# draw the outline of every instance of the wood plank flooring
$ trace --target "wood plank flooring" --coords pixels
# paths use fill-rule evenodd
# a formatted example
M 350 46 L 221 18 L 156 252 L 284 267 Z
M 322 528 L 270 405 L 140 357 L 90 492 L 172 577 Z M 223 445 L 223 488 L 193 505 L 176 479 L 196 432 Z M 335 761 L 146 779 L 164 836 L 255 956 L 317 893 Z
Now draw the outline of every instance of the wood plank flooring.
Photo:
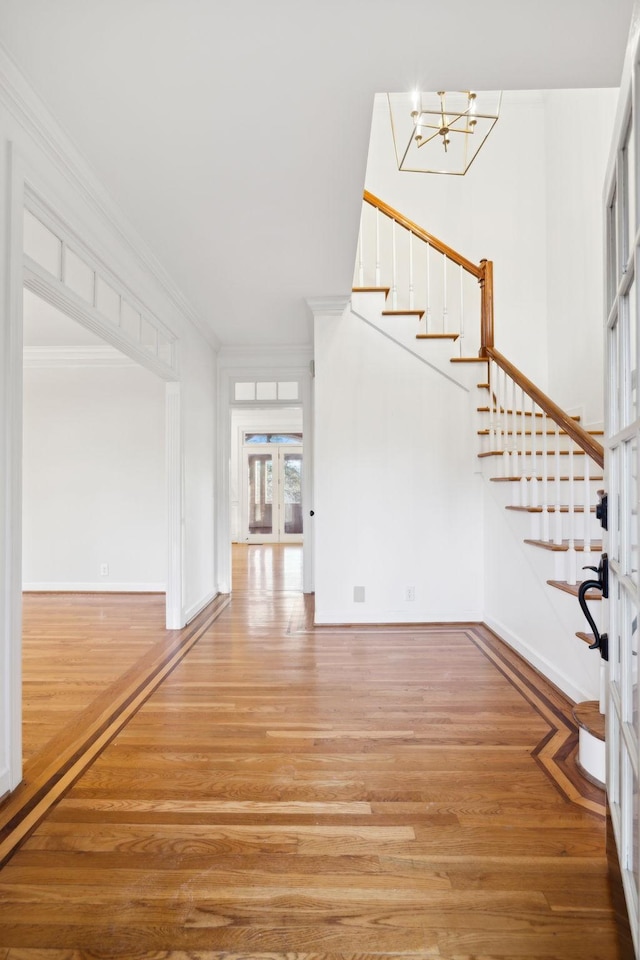
M 234 551 L 234 599 L 170 667 L 166 676 L 0 870 L 0 960 L 76 960 L 92 957 L 234 960 L 436 960 L 614 960 L 619 956 L 608 886 L 602 794 L 577 778 L 572 760 L 576 738 L 568 703 L 485 629 L 476 625 L 381 628 L 313 628 L 300 589 L 300 549 L 251 546 Z

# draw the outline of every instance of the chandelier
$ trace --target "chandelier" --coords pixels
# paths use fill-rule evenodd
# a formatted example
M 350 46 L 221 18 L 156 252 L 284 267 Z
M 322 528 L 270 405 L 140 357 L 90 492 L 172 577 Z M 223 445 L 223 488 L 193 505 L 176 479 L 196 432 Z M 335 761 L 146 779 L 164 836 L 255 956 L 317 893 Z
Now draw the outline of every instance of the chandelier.
M 498 119 L 502 92 L 481 92 L 465 91 L 416 93 L 387 94 L 398 169 L 404 171 L 464 175 L 467 171 Z

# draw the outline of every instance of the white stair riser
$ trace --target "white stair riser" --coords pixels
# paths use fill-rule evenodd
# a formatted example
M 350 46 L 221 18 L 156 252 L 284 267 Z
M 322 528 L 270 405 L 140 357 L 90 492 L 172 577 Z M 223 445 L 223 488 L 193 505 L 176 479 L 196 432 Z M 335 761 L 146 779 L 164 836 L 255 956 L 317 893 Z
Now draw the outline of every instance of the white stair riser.
M 516 453 L 518 457 L 522 457 L 522 436 L 506 437 L 499 435 L 495 437 L 478 433 L 478 440 L 479 452 L 486 453 L 493 451 Z M 571 447 L 572 440 L 568 437 L 562 437 L 547 436 L 547 457 L 550 463 L 553 462 L 556 449 L 567 452 Z M 526 455 L 530 455 L 533 450 L 538 462 L 542 462 L 544 437 L 536 436 L 534 444 L 531 436 L 525 436 Z M 584 459 L 584 454 L 578 452 L 574 443 L 574 464 L 581 465 Z M 565 452 L 561 457 L 561 463 L 568 464 L 568 456 Z M 595 473 L 598 468 L 590 463 L 590 469 Z M 576 467 L 574 472 L 582 472 L 582 468 Z M 555 443 L 558 438 L 559 444 Z M 565 472 L 568 467 L 564 467 Z
M 489 457 L 480 458 L 489 462 L 483 468 L 486 472 L 486 476 L 494 477 L 509 476 L 534 475 L 540 477 L 544 475 L 544 454 L 538 452 L 533 458 L 528 450 L 524 457 L 518 452 L 507 451 L 507 457 L 502 453 L 497 453 Z M 573 472 L 576 477 L 584 477 L 585 465 L 585 454 L 576 454 L 573 458 Z M 560 456 L 560 476 L 568 477 L 571 468 L 570 459 L 566 454 Z M 554 454 L 546 454 L 547 476 L 556 476 L 556 458 Z M 588 470 L 590 475 L 601 476 L 603 471 L 589 458 Z M 478 446 L 478 453 L 486 453 Z
M 526 502 L 523 503 L 523 488 L 522 481 L 510 481 L 504 484 L 505 490 L 505 502 L 515 506 L 540 506 L 545 502 L 550 505 L 554 505 L 558 499 L 558 492 L 556 482 L 547 480 L 546 489 L 544 481 L 539 479 L 532 485 L 531 480 L 526 478 Z M 570 485 L 568 481 L 560 481 L 559 490 L 559 500 L 562 505 L 568 505 L 570 494 Z M 580 480 L 574 483 L 574 501 L 579 505 L 583 505 L 585 488 L 584 481 Z M 597 502 L 597 491 L 602 488 L 603 480 L 589 482 L 590 504 L 594 506 Z M 532 498 L 535 494 L 535 504 Z

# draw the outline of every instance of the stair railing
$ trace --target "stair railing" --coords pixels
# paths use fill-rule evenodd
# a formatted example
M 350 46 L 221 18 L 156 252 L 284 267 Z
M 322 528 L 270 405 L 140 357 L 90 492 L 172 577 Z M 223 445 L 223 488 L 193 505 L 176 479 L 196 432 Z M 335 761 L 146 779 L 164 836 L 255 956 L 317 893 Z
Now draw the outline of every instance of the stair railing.
M 481 433 L 488 437 L 488 446 L 479 455 L 501 458 L 503 476 L 517 479 L 519 506 L 530 510 L 537 519 L 536 538 L 555 545 L 567 554 L 566 580 L 576 584 L 577 552 L 592 553 L 591 515 L 595 508 L 594 478 L 604 463 L 604 448 L 575 418 L 566 413 L 494 347 L 493 262 L 485 259 L 477 265 L 369 192 L 365 191 L 359 238 L 354 288 L 362 290 L 383 289 L 389 294 L 391 308 L 383 313 L 412 313 L 418 317 L 418 338 L 460 337 L 460 360 L 473 359 L 468 350 L 469 326 L 465 321 L 471 303 L 480 319 L 476 358 L 488 361 L 488 406 L 478 408 L 489 415 L 489 427 Z
M 593 482 L 604 465 L 604 450 L 593 434 L 584 429 L 576 419 L 565 412 L 496 349 L 488 346 L 486 352 L 489 363 L 488 389 L 490 422 L 488 447 L 481 456 L 501 457 L 503 476 L 518 480 L 518 506 L 530 510 L 535 519 L 532 529 L 532 539 L 540 540 L 560 548 L 565 556 L 565 580 L 571 584 L 577 583 L 578 559 L 578 552 L 585 558 L 597 548 L 590 530 L 597 497 Z
M 471 345 L 464 340 L 474 333 L 474 328 L 465 322 L 468 316 L 479 311 L 483 342 L 493 345 L 493 264 L 485 260 L 475 264 L 374 195 L 365 191 L 360 227 L 354 286 L 358 290 L 383 289 L 388 292 L 389 313 L 415 313 L 418 318 L 418 337 L 459 339 L 460 357 Z

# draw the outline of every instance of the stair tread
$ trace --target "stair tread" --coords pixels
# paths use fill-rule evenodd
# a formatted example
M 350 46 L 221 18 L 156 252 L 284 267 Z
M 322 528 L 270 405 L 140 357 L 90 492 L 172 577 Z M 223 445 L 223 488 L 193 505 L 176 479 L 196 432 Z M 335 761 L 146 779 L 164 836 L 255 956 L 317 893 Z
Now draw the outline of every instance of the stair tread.
M 430 334 L 417 334 L 415 339 L 422 340 L 449 340 L 456 341 L 460 335 L 457 333 L 448 333 Z
M 553 587 L 569 594 L 577 598 L 581 583 L 570 584 L 565 581 L 551 580 L 547 580 L 547 584 Z M 586 594 L 586 599 L 589 600 L 602 601 L 602 595 L 600 591 L 590 590 Z
M 519 430 L 514 431 L 508 430 L 506 431 L 497 431 L 502 436 L 531 437 L 533 434 L 537 437 L 554 437 L 557 435 L 561 437 L 569 437 L 566 431 L 562 431 L 549 430 L 545 431 L 539 430 L 534 431 L 528 430 L 523 431 Z M 478 435 L 491 435 L 490 428 L 484 428 L 477 431 Z M 591 436 L 603 436 L 603 431 L 597 431 L 587 430 L 586 433 Z
M 493 410 L 495 409 L 488 406 L 481 406 L 477 407 L 477 413 L 492 413 L 497 411 Z M 525 411 L 523 416 L 530 417 L 532 416 L 531 411 Z M 542 418 L 543 414 L 539 412 L 535 412 L 535 417 Z M 507 416 L 513 416 L 513 411 L 509 410 L 507 412 Z M 524 413 L 521 411 L 517 411 L 517 415 L 521 416 Z M 501 415 L 503 415 L 504 411 L 500 411 Z
M 490 359 L 481 357 L 453 357 L 455 358 L 450 358 L 450 362 L 455 363 L 488 363 Z
M 504 408 L 502 408 L 498 411 L 491 407 L 485 406 L 483 407 L 477 407 L 477 412 L 484 413 L 499 412 L 501 416 L 505 414 Z M 515 412 L 517 416 L 522 416 L 531 417 L 532 415 L 531 411 L 526 411 L 516 410 Z M 569 418 L 576 422 L 580 422 L 580 415 L 573 415 Z M 506 416 L 513 416 L 514 412 L 512 409 L 506 409 Z M 544 414 L 538 410 L 534 415 L 539 418 L 543 418 Z M 482 386 L 489 388 L 489 384 L 478 384 L 478 388 Z
M 540 505 L 534 506 L 506 505 L 505 509 L 513 511 L 517 511 L 533 513 L 540 513 L 544 512 L 544 507 Z M 575 504 L 572 510 L 577 513 L 584 513 L 585 510 L 584 505 Z M 560 513 L 568 513 L 570 510 L 569 506 L 562 503 L 559 507 Z M 546 510 L 549 513 L 556 513 L 556 505 L 548 504 Z M 591 513 L 595 513 L 596 507 L 593 505 L 588 508 Z
M 521 450 L 517 449 L 513 451 L 496 450 L 483 452 L 477 455 L 480 458 L 494 456 L 503 456 L 505 452 L 509 453 L 513 452 L 519 455 L 523 454 Z M 548 456 L 555 456 L 557 453 L 562 456 L 568 455 L 569 451 L 565 450 L 556 451 L 554 450 L 547 450 L 546 452 Z M 581 449 L 573 450 L 574 455 L 584 455 L 585 451 Z M 536 449 L 535 452 L 535 456 L 543 455 L 544 451 Z M 525 454 L 527 456 L 532 456 L 532 451 L 526 449 Z
M 512 476 L 500 477 L 491 477 L 489 482 L 520 482 L 522 478 L 518 476 L 510 475 Z M 527 475 L 526 480 L 535 479 L 540 482 L 544 482 L 545 477 L 538 475 L 534 478 Z M 603 482 L 603 475 L 599 476 L 590 476 L 589 479 L 598 482 Z M 584 476 L 574 476 L 573 478 L 574 482 L 584 482 L 585 478 Z M 568 482 L 571 478 L 567 475 L 561 475 L 559 479 L 562 482 Z M 546 481 L 553 483 L 557 482 L 555 476 L 547 476 Z
M 395 310 L 383 310 L 382 313 L 383 316 L 416 316 L 420 318 L 424 316 L 425 311 L 417 309 L 397 309 Z
M 601 713 L 598 701 L 586 701 L 575 705 L 572 712 L 577 725 L 591 734 L 591 735 L 604 742 L 606 721 L 605 715 Z
M 535 539 L 525 539 L 524 542 L 531 545 L 554 552 L 566 552 L 569 548 L 569 540 L 563 540 L 561 544 Z M 602 541 L 590 541 L 589 552 L 598 553 L 602 552 Z M 584 551 L 584 540 L 580 539 L 574 539 L 574 549 L 579 552 Z
M 389 287 L 378 287 L 373 286 L 369 287 L 353 287 L 352 290 L 353 293 L 359 293 L 380 292 L 384 293 L 385 297 L 389 295 L 390 289 Z
M 595 635 L 592 633 L 580 632 L 576 632 L 576 637 L 577 637 L 590 645 L 595 642 Z

